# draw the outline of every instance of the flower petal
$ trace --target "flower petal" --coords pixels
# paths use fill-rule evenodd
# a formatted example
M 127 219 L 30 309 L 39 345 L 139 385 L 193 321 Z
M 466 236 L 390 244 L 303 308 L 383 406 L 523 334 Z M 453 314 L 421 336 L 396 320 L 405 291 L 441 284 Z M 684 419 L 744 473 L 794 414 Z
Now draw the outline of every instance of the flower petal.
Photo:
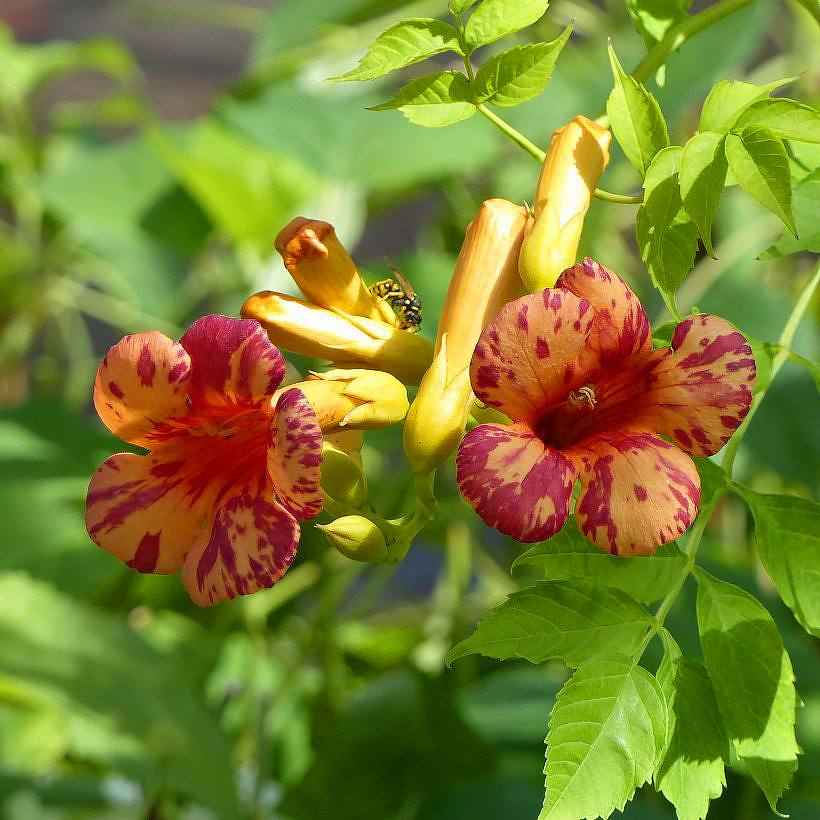
M 677 325 L 671 344 L 671 350 L 662 358 L 654 372 L 655 387 L 641 399 L 639 414 L 642 423 L 646 423 L 659 432 L 674 438 L 686 452 L 703 456 L 714 454 L 727 442 L 749 412 L 756 373 L 755 361 L 748 341 L 725 320 L 714 316 L 703 315 L 686 319 Z
M 458 483 L 463 497 L 487 524 L 521 541 L 532 542 L 545 539 L 559 531 L 567 519 L 572 489 L 576 473 L 573 464 L 559 452 L 548 448 L 523 424 L 510 425 L 486 424 L 475 428 L 463 438 L 456 458 Z
M 692 460 L 678 448 L 649 433 L 626 430 L 590 437 L 567 452 L 579 469 L 582 488 L 576 504 L 575 513 L 580 530 L 606 552 L 619 555 L 650 554 L 660 545 L 673 540 L 686 530 L 696 515 L 700 499 L 700 480 Z
M 173 425 L 168 424 L 170 419 L 184 417 L 187 413 L 186 403 L 190 370 L 190 358 L 182 346 L 158 332 L 126 336 L 109 350 L 98 369 L 95 380 L 93 394 L 94 403 L 101 420 L 113 433 L 126 442 L 146 447 L 173 434 Z
M 182 566 L 184 553 L 200 532 L 208 507 L 208 499 L 203 496 L 192 496 L 187 485 L 180 482 L 180 474 L 184 467 L 183 461 L 171 461 L 156 455 L 143 456 L 129 453 L 119 453 L 105 460 L 92 476 L 86 502 L 86 524 L 90 536 L 99 546 L 118 557 L 132 568 L 144 573 L 170 573 L 178 571 Z
M 250 319 L 234 319 L 218 315 L 209 315 L 194 322 L 179 342 L 190 355 L 192 366 L 189 394 L 195 410 L 207 408 L 224 408 L 239 405 L 257 405 L 270 396 L 280 384 L 285 372 L 285 361 L 278 349 L 270 342 L 264 330 L 258 322 Z
M 595 312 L 595 330 L 589 341 L 598 348 L 601 366 L 610 367 L 620 361 L 651 350 L 650 324 L 641 303 L 629 287 L 614 273 L 590 258 L 585 259 L 563 272 L 556 283 L 556 287 L 561 287 L 590 302 Z
M 322 452 L 322 433 L 316 413 L 304 393 L 296 387 L 283 393 L 278 401 L 271 422 L 267 469 L 277 495 L 286 509 L 299 519 L 312 518 L 321 511 L 323 502 L 320 487 Z
M 482 332 L 471 361 L 471 382 L 476 396 L 487 405 L 500 409 L 515 421 L 533 422 L 547 406 L 556 401 L 564 401 L 568 393 L 584 384 L 597 367 L 597 354 L 587 344 L 594 314 L 588 301 L 562 289 L 547 289 L 520 298 L 506 305 Z
M 259 492 L 247 486 L 221 503 L 209 530 L 201 534 L 186 555 L 183 570 L 183 581 L 193 601 L 202 607 L 271 586 L 282 577 L 294 558 L 298 545 L 300 530 L 298 522 L 277 501 L 270 487 Z

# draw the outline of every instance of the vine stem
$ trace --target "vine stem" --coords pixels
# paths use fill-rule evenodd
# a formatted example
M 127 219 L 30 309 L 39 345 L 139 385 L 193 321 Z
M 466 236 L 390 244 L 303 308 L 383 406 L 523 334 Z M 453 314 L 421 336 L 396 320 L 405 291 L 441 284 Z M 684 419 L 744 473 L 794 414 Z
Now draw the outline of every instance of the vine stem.
M 820 283 L 820 264 L 818 264 L 812 278 L 804 289 L 786 323 L 778 340 L 779 348 L 772 361 L 771 374 L 769 384 L 771 384 L 789 357 L 791 345 L 798 326 L 810 303 L 815 291 Z M 766 389 L 757 393 L 754 397 L 749 411 L 744 420 L 727 445 L 722 466 L 727 476 L 731 478 L 735 458 L 742 438 L 749 426 L 765 394 Z
M 755 396 L 743 424 L 737 429 L 727 445 L 722 467 L 729 482 L 736 452 L 753 416 L 763 399 L 769 387 L 789 356 L 789 349 L 797 328 L 809 305 L 820 280 L 820 263 L 812 278 L 803 290 L 785 324 L 779 339 L 780 348 L 773 360 L 770 383 Z M 728 489 L 728 485 L 717 491 L 709 501 L 700 511 L 689 535 L 684 552 L 686 558 L 686 562 L 673 588 L 662 600 L 655 614 L 655 622 L 636 652 L 635 657 L 636 662 L 640 659 L 651 640 L 663 627 L 665 619 L 675 602 L 687 578 L 695 568 L 695 559 L 704 532 L 712 513 L 718 502 Z
M 650 76 L 664 63 L 671 53 L 680 47 L 684 42 L 731 15 L 752 4 L 756 0 L 721 0 L 698 14 L 688 17 L 668 30 L 661 40 L 652 47 L 631 73 L 632 77 L 641 82 Z
M 507 136 L 541 164 L 547 156 L 545 152 L 484 104 L 478 104 L 476 109 Z M 639 204 L 644 200 L 642 195 L 632 196 L 612 193 L 596 187 L 594 194 L 595 198 L 618 204 Z

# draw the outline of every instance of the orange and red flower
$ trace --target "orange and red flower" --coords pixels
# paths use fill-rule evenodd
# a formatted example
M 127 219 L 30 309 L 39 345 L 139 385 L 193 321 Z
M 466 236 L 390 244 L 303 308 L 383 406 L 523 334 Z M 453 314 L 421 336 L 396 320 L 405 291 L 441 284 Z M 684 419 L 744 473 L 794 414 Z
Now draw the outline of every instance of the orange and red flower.
M 103 423 L 122 440 L 149 450 L 147 456 L 121 452 L 105 460 L 92 477 L 87 498 L 86 524 L 93 541 L 140 572 L 171 573 L 181 570 L 186 588 L 194 601 L 204 606 L 270 586 L 282 576 L 294 558 L 300 536 L 299 520 L 318 515 L 323 503 L 319 487 L 322 435 L 317 415 L 304 393 L 295 387 L 283 391 L 272 401 L 285 373 L 285 360 L 257 322 L 214 315 L 197 320 L 177 343 L 157 332 L 127 336 L 111 349 L 99 367 L 94 387 L 94 402 Z
M 685 532 L 696 514 L 700 499 L 699 475 L 688 453 L 703 456 L 718 452 L 749 411 L 756 366 L 747 340 L 723 319 L 703 314 L 678 323 L 669 348 L 652 350 L 649 321 L 638 299 L 619 277 L 589 258 L 563 272 L 553 288 L 525 296 L 505 306 L 483 331 L 471 361 L 471 380 L 476 397 L 510 417 L 512 425 L 486 424 L 476 427 L 463 439 L 457 457 L 458 482 L 463 496 L 488 524 L 524 542 L 539 541 L 556 533 L 567 520 L 574 482 L 580 478 L 581 488 L 574 511 L 581 531 L 604 550 L 616 554 L 645 554 Z

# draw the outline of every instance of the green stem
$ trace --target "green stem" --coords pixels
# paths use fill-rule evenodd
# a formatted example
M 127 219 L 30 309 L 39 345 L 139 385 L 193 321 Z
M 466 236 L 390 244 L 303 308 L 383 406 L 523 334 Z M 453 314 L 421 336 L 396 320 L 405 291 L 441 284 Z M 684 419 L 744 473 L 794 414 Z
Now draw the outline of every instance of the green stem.
M 795 2 L 805 9 L 814 19 L 817 24 L 820 25 L 820 2 L 817 0 L 795 0 Z
M 643 202 L 643 194 L 632 196 L 612 193 L 596 187 L 593 196 L 597 199 L 619 204 L 638 205 Z
M 547 154 L 495 113 L 482 103 L 476 105 L 478 111 L 503 132 L 507 136 L 539 162 L 543 162 Z
M 773 381 L 788 358 L 792 342 L 798 326 L 809 305 L 820 280 L 820 263 L 816 268 L 813 277 L 805 287 L 788 319 L 778 340 L 780 348 L 773 358 L 769 385 Z M 766 390 L 762 390 L 754 396 L 750 409 L 743 422 L 727 444 L 723 460 L 723 468 L 728 478 L 731 478 L 734 461 L 743 436 L 765 395 Z
M 677 49 L 685 42 L 701 32 L 747 6 L 752 4 L 756 0 L 721 0 L 708 8 L 695 15 L 688 17 L 678 24 L 669 29 L 661 40 L 654 45 L 631 73 L 634 78 L 640 82 L 651 76 L 666 60 Z

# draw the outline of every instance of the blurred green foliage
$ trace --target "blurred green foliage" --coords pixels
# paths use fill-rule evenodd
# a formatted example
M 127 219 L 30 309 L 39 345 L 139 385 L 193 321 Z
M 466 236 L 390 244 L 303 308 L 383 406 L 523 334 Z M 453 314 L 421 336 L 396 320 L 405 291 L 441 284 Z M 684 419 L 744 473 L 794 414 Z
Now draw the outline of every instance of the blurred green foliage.
M 194 608 L 174 578 L 139 576 L 93 545 L 84 533 L 83 502 L 88 476 L 117 444 L 87 412 L 97 358 L 121 333 L 157 329 L 174 336 L 196 315 L 215 310 L 235 315 L 246 295 L 262 287 L 293 291 L 271 244 L 279 228 L 299 212 L 330 221 L 373 279 L 383 274 L 387 252 L 414 284 L 430 318 L 439 311 L 465 226 L 486 197 L 531 198 L 538 167 L 477 118 L 445 129 L 418 129 L 397 113 L 364 110 L 390 94 L 384 83 L 364 94 L 320 81 L 351 68 L 375 34 L 402 17 L 443 14 L 446 0 L 285 1 L 266 11 L 243 74 L 194 123 L 161 122 L 142 95 L 139 66 L 123 46 L 110 41 L 21 45 L 5 30 L 0 38 L 0 591 L 0 811 L 10 818 L 250 817 L 475 819 L 535 817 L 543 799 L 543 742 L 549 710 L 567 671 L 562 665 L 503 664 L 472 657 L 447 670 L 444 655 L 486 609 L 538 575 L 536 554 L 508 574 L 522 547 L 464 515 L 450 466 L 439 477 L 442 513 L 399 569 L 351 567 L 307 527 L 295 567 L 276 588 L 211 610 Z M 816 103 L 817 78 L 803 73 L 818 45 L 811 18 L 775 0 L 761 0 L 698 36 L 669 58 L 657 94 L 675 143 L 692 134 L 704 96 L 717 79 L 798 76 L 789 94 Z M 775 341 L 813 263 L 807 253 L 767 260 L 766 248 L 798 249 L 763 207 L 732 189 L 725 193 L 713 229 L 716 259 L 700 254 L 677 302 L 724 315 L 756 340 Z M 534 32 L 551 41 L 573 17 L 576 25 L 546 94 L 510 112 L 509 121 L 545 146 L 552 130 L 578 114 L 599 115 L 611 88 L 605 41 L 610 36 L 625 67 L 634 65 L 664 24 L 655 19 L 635 33 L 627 4 L 558 1 Z M 815 817 L 820 796 L 820 678 L 817 643 L 799 629 L 755 558 L 750 517 L 738 499 L 725 500 L 701 550 L 709 566 L 763 599 L 784 636 L 799 683 L 798 738 L 805 752 L 797 778 L 781 809 L 797 819 Z M 791 363 L 775 382 L 744 440 L 735 475 L 757 491 L 817 495 L 820 453 L 815 386 L 804 368 Z M 594 202 L 581 248 L 622 274 L 645 299 L 651 317 L 667 319 L 634 245 L 634 208 Z M 399 513 L 409 492 L 397 430 L 369 437 L 364 456 L 376 508 Z M 736 765 L 709 817 L 764 817 L 765 801 Z M 110 89 L 91 103 L 44 102 L 43 87 L 80 69 L 107 75 Z M 816 198 L 800 198 L 814 176 L 796 188 L 795 211 L 803 249 L 816 249 Z M 688 653 L 698 657 L 697 630 L 684 594 L 668 622 Z M 636 818 L 672 817 L 674 812 L 656 791 L 645 786 L 626 812 Z M 617 152 L 603 184 L 612 191 L 638 185 L 636 171 Z M 808 321 L 795 339 L 794 352 L 814 359 L 817 340 Z M 436 335 L 432 317 L 422 332 Z

